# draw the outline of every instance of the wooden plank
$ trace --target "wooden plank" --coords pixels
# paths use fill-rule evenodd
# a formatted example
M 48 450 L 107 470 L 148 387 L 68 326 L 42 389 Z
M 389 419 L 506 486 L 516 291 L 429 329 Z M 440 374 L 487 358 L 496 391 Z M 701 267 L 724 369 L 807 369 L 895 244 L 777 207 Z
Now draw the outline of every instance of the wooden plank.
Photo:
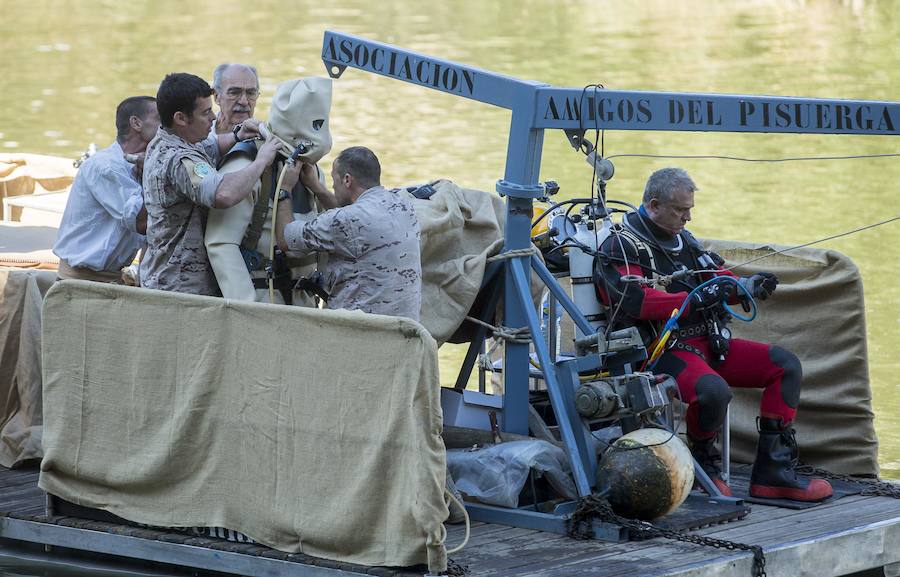
M 541 532 L 535 530 L 529 529 L 509 527 L 504 527 L 503 530 L 484 533 L 470 538 L 470 544 L 474 547 L 480 547 L 490 543 L 503 542 L 509 539 L 525 535 L 528 536 L 533 536 Z
M 739 541 L 759 541 L 764 544 L 770 544 L 842 530 L 850 527 L 867 525 L 872 522 L 900 517 L 900 504 L 890 499 L 882 499 L 861 501 L 848 508 L 829 508 L 805 510 L 800 514 L 778 519 L 772 519 L 749 526 L 727 527 L 721 530 L 705 533 L 711 536 Z
M 15 512 L 24 505 L 29 506 L 39 503 L 43 504 L 45 502 L 44 493 L 35 487 L 31 487 L 25 486 L 25 487 L 12 490 L 4 491 L 2 495 L 2 501 L 0 501 L 0 510 Z
M 9 470 L 7 469 L 0 476 L 0 490 L 10 487 L 26 484 L 31 484 L 36 485 L 39 477 L 39 472 L 30 470 L 24 471 Z
M 622 543 L 610 543 L 595 541 L 576 540 L 558 534 L 555 538 L 539 540 L 534 539 L 524 544 L 516 543 L 516 547 L 510 548 L 506 546 L 507 542 L 485 546 L 467 554 L 471 566 L 477 575 L 521 575 L 524 568 L 530 568 L 548 563 L 557 564 L 563 559 L 578 555 L 588 554 L 592 556 L 611 549 L 620 550 L 630 544 Z

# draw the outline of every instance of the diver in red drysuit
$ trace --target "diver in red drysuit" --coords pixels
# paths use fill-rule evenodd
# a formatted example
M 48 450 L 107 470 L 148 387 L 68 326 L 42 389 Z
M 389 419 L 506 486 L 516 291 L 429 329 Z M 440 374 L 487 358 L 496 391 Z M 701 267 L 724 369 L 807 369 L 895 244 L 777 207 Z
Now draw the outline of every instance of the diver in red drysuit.
M 640 210 L 626 214 L 623 221 L 603 243 L 595 267 L 595 283 L 599 296 L 610 308 L 614 328 L 639 320 L 642 332 L 661 327 L 697 286 L 714 277 L 731 277 L 733 281 L 723 280 L 707 285 L 692 294 L 669 341 L 673 343 L 654 366 L 653 372 L 670 374 L 676 379 L 683 401 L 688 404 L 686 420 L 689 447 L 693 455 L 724 495 L 732 495 L 721 475 L 720 456 L 713 443 L 722 426 L 732 394 L 729 387 L 751 387 L 763 389 L 758 422 L 759 440 L 751 478 L 750 495 L 761 498 L 782 498 L 803 501 L 819 501 L 832 495 L 831 485 L 823 479 L 809 479 L 796 475 L 797 447 L 792 426 L 800 396 L 802 369 L 797 356 L 781 347 L 748 340 L 731 338 L 727 325 L 729 317 L 722 303 L 737 304 L 742 301 L 734 281 L 740 283 L 755 299 L 764 300 L 777 288 L 777 278 L 768 272 L 741 279 L 721 268 L 722 258 L 707 251 L 684 227 L 689 220 L 696 186 L 683 169 L 669 168 L 656 171 L 648 180 Z M 663 291 L 628 280 L 629 275 L 651 278 L 687 269 L 717 272 L 678 275 Z M 644 334 L 650 340 L 656 335 Z

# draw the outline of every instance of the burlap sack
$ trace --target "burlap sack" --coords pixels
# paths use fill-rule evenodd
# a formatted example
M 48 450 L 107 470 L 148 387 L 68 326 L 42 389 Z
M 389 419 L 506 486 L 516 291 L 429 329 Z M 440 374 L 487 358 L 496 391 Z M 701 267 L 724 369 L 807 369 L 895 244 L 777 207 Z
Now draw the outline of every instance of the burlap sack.
M 51 271 L 4 269 L 0 271 L 0 341 L 3 345 L 0 349 L 0 466 L 14 467 L 27 461 L 42 458 L 41 438 L 42 432 L 41 337 L 41 308 L 43 296 L 54 281 L 57 273 Z
M 864 298 L 862 282 L 857 268 L 845 255 L 833 250 L 805 248 L 761 260 L 735 270 L 738 275 L 747 276 L 760 271 L 768 271 L 778 275 L 780 283 L 773 297 L 759 304 L 759 314 L 752 323 L 735 322 L 731 325 L 735 337 L 752 339 L 777 344 L 793 352 L 800 358 L 803 368 L 803 385 L 796 425 L 802 460 L 840 473 L 878 474 L 877 439 L 875 434 L 868 372 Z M 755 458 L 757 434 L 754 422 L 759 410 L 760 390 L 733 389 L 734 399 L 731 404 L 732 460 L 751 463 Z M 759 244 L 710 240 L 705 245 L 723 256 L 728 267 L 785 247 Z
M 43 489 L 80 505 L 106 510 L 132 521 L 157 526 L 218 526 L 239 531 L 266 545 L 282 550 L 367 565 L 402 566 L 427 563 L 432 573 L 446 570 L 443 521 L 449 514 L 443 499 L 445 460 L 435 342 L 420 325 L 408 319 L 345 311 L 318 310 L 262 304 L 65 280 L 48 291 L 44 309 L 44 454 L 39 485 Z
M 488 257 L 499 253 L 503 245 L 504 202 L 499 196 L 476 190 L 462 188 L 447 180 L 439 180 L 431 184 L 437 191 L 427 200 L 411 198 L 421 230 L 422 298 L 421 322 L 439 343 L 447 341 L 465 319 L 480 289 Z

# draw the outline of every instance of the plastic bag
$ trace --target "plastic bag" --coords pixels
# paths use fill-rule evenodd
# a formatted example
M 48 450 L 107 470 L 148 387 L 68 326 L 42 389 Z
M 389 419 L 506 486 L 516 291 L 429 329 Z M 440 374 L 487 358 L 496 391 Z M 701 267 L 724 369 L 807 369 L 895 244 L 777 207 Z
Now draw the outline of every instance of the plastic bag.
M 561 448 L 542 440 L 515 441 L 488 446 L 474 450 L 470 449 L 456 449 L 447 451 L 448 468 L 458 489 L 467 495 L 487 504 L 513 508 L 517 507 L 519 494 L 524 486 L 531 468 L 543 473 L 552 488 L 566 499 L 577 499 L 577 493 L 566 454 Z

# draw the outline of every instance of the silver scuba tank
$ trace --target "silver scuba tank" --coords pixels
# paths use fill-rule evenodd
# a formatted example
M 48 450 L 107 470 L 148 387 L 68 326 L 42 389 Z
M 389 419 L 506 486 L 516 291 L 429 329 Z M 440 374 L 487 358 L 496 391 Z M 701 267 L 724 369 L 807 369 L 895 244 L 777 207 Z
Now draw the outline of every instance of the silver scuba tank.
M 596 220 L 586 217 L 575 224 L 575 233 L 573 237 L 579 244 L 585 246 L 586 250 L 575 246 L 569 247 L 568 254 L 573 300 L 586 319 L 596 331 L 604 329 L 606 324 L 603 304 L 598 300 L 593 281 L 594 255 L 605 240 L 609 237 L 612 223 L 608 216 L 602 220 Z M 576 338 L 587 336 L 582 333 L 576 326 Z

